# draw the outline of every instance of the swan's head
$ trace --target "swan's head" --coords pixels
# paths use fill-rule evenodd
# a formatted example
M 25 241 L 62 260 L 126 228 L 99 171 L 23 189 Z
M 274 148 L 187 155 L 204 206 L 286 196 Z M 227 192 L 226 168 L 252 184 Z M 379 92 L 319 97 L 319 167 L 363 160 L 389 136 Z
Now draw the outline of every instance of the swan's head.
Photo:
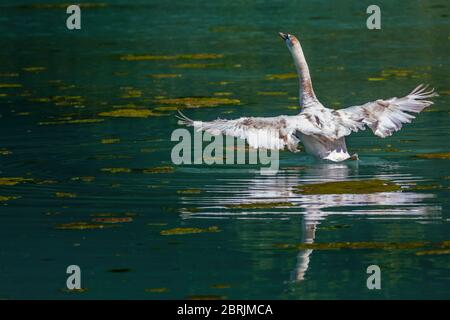
M 298 39 L 293 35 L 286 33 L 278 32 L 279 36 L 284 40 L 288 48 L 290 49 L 299 43 Z

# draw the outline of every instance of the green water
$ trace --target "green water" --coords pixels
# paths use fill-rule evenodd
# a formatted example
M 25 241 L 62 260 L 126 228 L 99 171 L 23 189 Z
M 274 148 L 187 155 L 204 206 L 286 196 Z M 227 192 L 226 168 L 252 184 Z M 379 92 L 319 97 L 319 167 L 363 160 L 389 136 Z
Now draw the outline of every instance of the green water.
M 322 1 L 204 1 L 109 1 L 104 5 L 82 8 L 82 30 L 70 31 L 65 28 L 66 10 L 60 6 L 34 6 L 36 1 L 3 1 L 0 7 L 0 299 L 65 299 L 120 298 L 159 299 L 204 296 L 233 299 L 414 298 L 450 298 L 450 256 L 442 241 L 450 241 L 449 164 L 449 26 L 447 1 L 377 1 L 382 11 L 382 31 L 367 31 L 365 10 L 372 2 Z M 286 31 L 299 36 L 310 66 L 316 93 L 324 105 L 338 108 L 406 94 L 421 82 L 432 84 L 440 94 L 433 107 L 388 139 L 377 138 L 368 130 L 348 137 L 349 150 L 358 153 L 361 161 L 336 164 L 318 163 L 304 153 L 280 153 L 280 172 L 275 176 L 261 176 L 255 165 L 173 165 L 170 156 L 172 131 L 178 127 L 173 110 L 159 108 L 175 105 L 162 103 L 166 98 L 199 97 L 237 99 L 241 102 L 183 110 L 194 119 L 236 118 L 244 115 L 265 116 L 296 113 L 298 86 L 296 78 L 274 79 L 269 75 L 293 73 L 294 68 L 288 51 L 275 32 Z M 295 194 L 293 186 L 332 181 L 375 179 L 388 180 L 402 187 L 402 191 L 366 194 Z M 65 292 L 67 266 L 74 264 L 81 267 L 83 292 Z M 381 268 L 381 290 L 366 289 L 366 267 L 375 264 Z M 109 117 L 99 114 L 123 109 L 154 110 L 149 117 Z M 178 228 L 196 228 L 213 232 L 167 235 L 163 231 Z M 323 245 L 348 242 L 363 243 L 360 249 L 349 243 L 340 249 L 324 250 Z M 417 158 L 416 154 L 447 153 L 447 159 Z M 79 222 L 102 229 L 63 229 Z M 124 59 L 131 56 L 158 56 L 142 60 Z M 296 245 L 306 243 L 319 245 L 313 250 Z M 237 204 L 269 203 L 256 208 Z M 397 249 L 388 243 L 408 244 Z M 373 243 L 382 243 L 383 248 L 374 248 Z

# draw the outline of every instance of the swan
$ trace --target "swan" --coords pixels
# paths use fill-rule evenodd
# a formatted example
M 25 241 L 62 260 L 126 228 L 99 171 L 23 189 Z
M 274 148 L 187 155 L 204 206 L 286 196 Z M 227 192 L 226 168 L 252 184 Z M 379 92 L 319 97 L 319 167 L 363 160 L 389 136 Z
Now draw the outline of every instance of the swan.
M 358 160 L 357 154 L 352 155 L 348 154 L 345 138 L 353 132 L 364 130 L 366 126 L 370 128 L 376 136 L 383 138 L 390 136 L 395 132 L 401 129 L 404 123 L 409 123 L 416 117 L 410 113 L 419 113 L 434 103 L 428 99 L 439 95 L 433 89 L 429 90 L 427 86 L 421 84 L 406 96 L 399 98 L 380 99 L 360 105 L 345 108 L 336 110 L 324 107 L 315 95 L 308 66 L 299 40 L 293 35 L 279 32 L 279 36 L 283 39 L 293 58 L 299 79 L 301 113 L 292 116 L 284 115 L 273 117 L 243 117 L 231 120 L 219 119 L 212 121 L 196 121 L 189 118 L 179 111 L 178 120 L 179 125 L 193 126 L 197 131 L 204 131 L 214 135 L 224 135 L 236 137 L 246 140 L 250 147 L 277 150 L 287 149 L 292 152 L 297 152 L 299 142 L 303 144 L 307 153 L 312 155 L 319 159 L 339 162 L 350 159 Z

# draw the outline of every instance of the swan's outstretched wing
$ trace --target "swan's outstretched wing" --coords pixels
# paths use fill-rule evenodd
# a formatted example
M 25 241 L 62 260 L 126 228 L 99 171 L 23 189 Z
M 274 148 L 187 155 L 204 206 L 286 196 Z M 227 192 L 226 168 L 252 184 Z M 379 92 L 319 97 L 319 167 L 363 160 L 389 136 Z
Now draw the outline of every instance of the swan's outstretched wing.
M 299 127 L 304 121 L 303 117 L 295 116 L 284 116 L 263 118 L 261 117 L 244 117 L 232 120 L 219 119 L 207 122 L 201 121 L 195 121 L 187 117 L 179 111 L 179 124 L 195 127 L 198 131 L 202 130 L 212 135 L 224 135 L 236 137 L 247 140 L 250 147 L 255 148 L 271 149 L 276 150 L 287 148 L 293 152 L 297 151 L 297 145 L 299 142 Z M 306 123 L 306 130 L 308 124 Z
M 400 98 L 395 97 L 387 100 L 377 100 L 373 102 L 369 102 L 360 106 L 354 106 L 334 111 L 333 113 L 342 130 L 339 130 L 339 137 L 345 136 L 349 134 L 353 131 L 364 130 L 366 125 L 378 136 L 384 138 L 391 135 L 396 131 L 401 130 L 403 123 L 409 123 L 416 117 L 409 113 L 419 113 L 425 108 L 433 104 L 433 101 L 426 100 L 439 95 L 432 89 L 427 91 L 427 86 L 419 85 L 411 93 L 404 97 Z

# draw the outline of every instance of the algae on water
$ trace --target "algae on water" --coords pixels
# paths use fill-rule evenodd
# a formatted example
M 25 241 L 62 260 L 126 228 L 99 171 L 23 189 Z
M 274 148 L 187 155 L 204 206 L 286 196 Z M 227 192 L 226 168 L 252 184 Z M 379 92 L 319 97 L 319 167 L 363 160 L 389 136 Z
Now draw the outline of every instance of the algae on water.
M 450 152 L 445 152 L 447 153 L 430 153 L 420 154 L 416 154 L 415 157 L 423 159 L 450 159 Z
M 212 227 L 204 228 L 185 228 L 179 227 L 181 228 L 175 228 L 161 231 L 160 234 L 165 236 L 170 235 L 182 235 L 186 234 L 207 233 L 213 233 L 218 232 L 221 230 L 216 226 L 210 226 Z
M 295 186 L 293 191 L 295 193 L 307 195 L 324 194 L 365 194 L 385 192 L 393 192 L 400 191 L 401 187 L 397 184 L 387 180 L 375 179 L 370 180 L 354 180 L 348 181 L 328 182 L 311 184 Z
M 183 97 L 181 98 L 167 98 L 157 99 L 155 102 L 162 104 L 168 104 L 179 107 L 180 109 L 184 108 L 188 109 L 193 108 L 214 107 L 222 105 L 239 105 L 241 100 L 221 97 Z

